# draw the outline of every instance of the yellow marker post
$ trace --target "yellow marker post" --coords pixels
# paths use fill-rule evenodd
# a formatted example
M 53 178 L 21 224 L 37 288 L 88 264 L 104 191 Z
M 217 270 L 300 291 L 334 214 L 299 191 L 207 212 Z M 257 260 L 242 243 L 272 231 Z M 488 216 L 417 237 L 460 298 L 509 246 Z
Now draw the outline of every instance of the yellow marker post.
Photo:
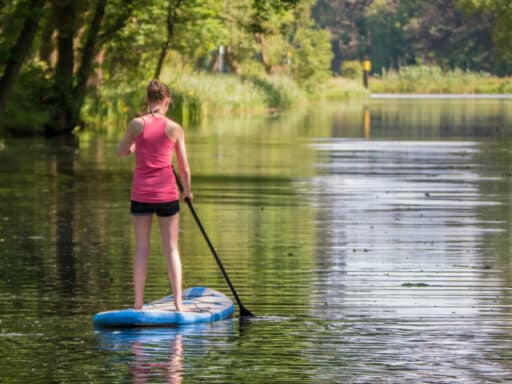
M 363 63 L 363 70 L 366 72 L 371 72 L 371 66 L 372 68 L 371 61 L 369 60 L 364 60 Z
M 368 88 L 369 77 L 371 70 L 371 61 L 367 59 L 365 59 L 362 64 L 363 68 L 363 83 L 366 89 L 367 88 Z

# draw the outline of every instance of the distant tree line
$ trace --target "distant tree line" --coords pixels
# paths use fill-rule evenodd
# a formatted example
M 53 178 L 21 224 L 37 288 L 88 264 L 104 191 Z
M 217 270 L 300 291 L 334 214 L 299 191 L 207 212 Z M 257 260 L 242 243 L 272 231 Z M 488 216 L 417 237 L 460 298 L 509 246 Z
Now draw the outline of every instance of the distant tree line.
M 197 0 L 0 0 L 0 111 L 4 120 L 20 111 L 32 109 L 26 124 L 43 124 L 48 134 L 67 134 L 80 124 L 80 113 L 86 96 L 100 91 L 105 86 L 116 87 L 130 83 L 137 84 L 152 77 L 158 78 L 168 63 L 193 70 L 219 70 L 219 47 L 223 47 L 225 69 L 238 74 L 263 73 L 288 75 L 305 89 L 312 90 L 331 76 L 332 72 L 338 73 L 343 60 L 359 60 L 367 56 L 372 59 L 374 72 L 396 68 L 413 63 L 432 63 L 442 66 L 487 71 L 503 75 L 512 73 L 512 11 L 508 0 Z
M 500 75 L 512 74 L 512 1 L 506 0 L 319 0 L 313 8 L 314 17 L 318 25 L 330 31 L 332 38 L 331 42 L 334 56 L 331 67 L 334 72 L 339 72 L 341 63 L 345 60 L 359 60 L 367 56 L 372 60 L 374 72 L 380 73 L 384 70 L 397 69 L 404 65 L 419 64 L 434 64 L 446 68 L 457 68 L 475 71 L 484 71 Z

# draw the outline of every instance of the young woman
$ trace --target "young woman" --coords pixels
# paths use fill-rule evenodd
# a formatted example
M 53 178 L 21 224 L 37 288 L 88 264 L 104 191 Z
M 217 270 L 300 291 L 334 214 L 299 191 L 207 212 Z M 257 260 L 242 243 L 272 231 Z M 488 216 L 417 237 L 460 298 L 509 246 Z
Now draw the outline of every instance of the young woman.
M 135 295 L 134 310 L 142 309 L 147 267 L 147 261 L 150 251 L 150 237 L 153 214 L 156 214 L 159 223 L 163 250 L 168 266 L 168 274 L 175 300 L 175 306 L 178 311 L 183 311 L 182 294 L 182 270 L 178 244 L 179 212 L 179 194 L 171 163 L 175 151 L 183 187 L 183 198 L 192 200 L 193 196 L 190 189 L 191 177 L 185 143 L 185 136 L 182 127 L 165 116 L 171 99 L 168 87 L 157 80 L 151 80 L 147 87 L 146 103 L 150 112 L 134 119 L 129 124 L 126 133 L 118 148 L 118 157 L 127 156 L 135 152 L 136 160 L 131 193 L 131 212 L 133 220 L 136 247 L 133 274 Z

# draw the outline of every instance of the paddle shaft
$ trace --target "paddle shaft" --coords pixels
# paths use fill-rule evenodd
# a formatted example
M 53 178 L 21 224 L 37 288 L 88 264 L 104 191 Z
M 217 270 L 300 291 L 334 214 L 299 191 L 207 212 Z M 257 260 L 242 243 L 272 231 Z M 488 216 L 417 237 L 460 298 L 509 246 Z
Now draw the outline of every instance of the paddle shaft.
M 254 316 L 242 303 L 240 298 L 237 293 L 220 259 L 203 226 L 189 198 L 185 198 L 185 202 L 186 202 L 203 236 L 221 271 L 236 300 L 239 307 L 241 316 Z M 182 193 L 183 191 L 183 187 L 181 181 L 179 177 L 173 169 L 174 174 L 179 188 Z

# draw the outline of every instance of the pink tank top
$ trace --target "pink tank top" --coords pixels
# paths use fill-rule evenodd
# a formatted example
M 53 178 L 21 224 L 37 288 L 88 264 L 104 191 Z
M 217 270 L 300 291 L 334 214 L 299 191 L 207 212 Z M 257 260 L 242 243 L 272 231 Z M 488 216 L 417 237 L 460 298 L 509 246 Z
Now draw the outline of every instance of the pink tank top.
M 135 149 L 136 162 L 132 185 L 131 200 L 139 202 L 154 203 L 170 202 L 179 199 L 179 195 L 171 164 L 173 152 L 175 148 L 175 143 L 167 136 L 166 131 L 167 119 L 160 116 L 146 115 L 142 117 L 144 121 L 144 126 L 142 132 L 135 138 L 136 150 Z

